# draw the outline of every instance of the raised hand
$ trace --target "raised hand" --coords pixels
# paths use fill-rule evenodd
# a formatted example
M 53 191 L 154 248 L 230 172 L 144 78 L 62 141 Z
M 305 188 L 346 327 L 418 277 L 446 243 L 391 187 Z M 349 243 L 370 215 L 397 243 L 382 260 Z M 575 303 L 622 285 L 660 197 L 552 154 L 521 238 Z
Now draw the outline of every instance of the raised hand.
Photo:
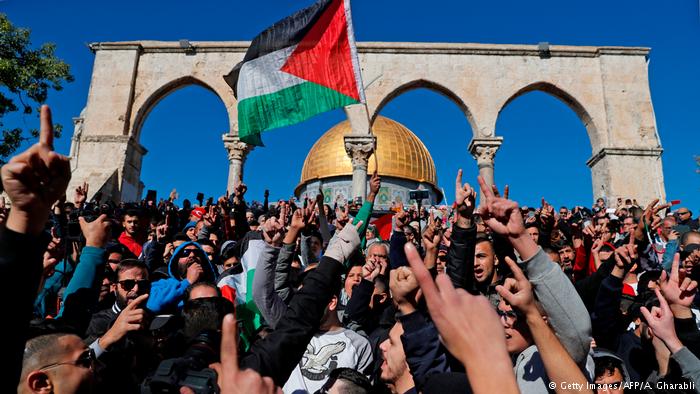
M 633 243 L 629 243 L 616 249 L 614 256 L 616 264 L 611 273 L 613 275 L 619 278 L 624 278 L 624 276 L 632 267 L 636 263 L 638 259 L 637 246 Z M 597 243 L 602 246 L 603 242 L 602 240 L 596 240 L 593 244 Z M 597 250 L 601 250 L 599 246 Z
M 44 104 L 41 109 L 41 124 L 39 142 L 10 160 L 1 170 L 3 187 L 12 202 L 12 208 L 7 220 L 6 227 L 16 232 L 33 234 L 38 235 L 43 230 L 49 214 L 49 210 L 53 203 L 65 194 L 71 175 L 69 159 L 53 151 L 53 129 L 50 108 Z
M 418 301 L 418 294 L 419 286 L 413 271 L 408 267 L 402 266 L 390 271 L 390 280 L 389 280 L 392 297 L 400 312 L 404 315 L 414 312 Z
M 448 350 L 465 365 L 473 392 L 512 393 L 518 392 L 511 361 L 506 348 L 505 333 L 499 318 L 488 300 L 480 295 L 474 296 L 461 289 L 455 289 L 446 274 L 438 274 L 435 283 L 425 267 L 415 247 L 411 243 L 407 243 L 404 248 L 409 264 L 426 300 L 429 312 Z M 473 316 L 480 316 L 476 320 Z
M 457 212 L 459 216 L 457 219 L 459 227 L 470 227 L 471 225 L 472 216 L 475 206 L 476 193 L 468 183 L 462 184 L 462 170 L 460 169 L 457 174 L 455 182 L 455 203 Z M 464 219 L 461 222 L 460 219 Z
M 267 219 L 263 225 L 263 236 L 265 241 L 271 245 L 275 246 L 279 246 L 283 238 L 284 227 L 280 221 L 276 217 L 272 217 Z
M 49 277 L 53 274 L 55 266 L 58 264 L 59 260 L 63 257 L 64 251 L 62 239 L 56 236 L 55 232 L 52 229 L 52 240 L 48 245 L 43 257 L 43 277 Z
M 683 347 L 683 345 L 678 338 L 675 331 L 674 320 L 674 316 L 666 300 L 658 288 L 655 291 L 660 304 L 659 308 L 655 306 L 650 310 L 643 306 L 640 310 L 649 326 L 651 327 L 653 335 L 657 338 L 661 339 L 670 351 L 671 353 L 675 353 Z
M 107 216 L 106 214 L 102 214 L 92 222 L 88 222 L 82 217 L 78 218 L 81 231 L 86 240 L 86 246 L 101 248 L 104 248 L 111 236 L 111 232 L 110 230 L 112 222 Z
M 337 230 L 342 230 L 342 229 L 348 222 L 350 217 L 349 216 L 349 208 L 350 204 L 346 204 L 344 208 L 341 211 L 340 207 L 337 207 L 335 213 L 336 211 L 336 221 L 335 225 Z
M 667 300 L 675 314 L 682 313 L 683 316 L 675 316 L 678 317 L 688 317 L 689 309 L 697 292 L 698 283 L 685 275 L 685 271 L 680 269 L 680 255 L 676 253 L 673 260 L 670 277 L 664 270 L 659 280 L 659 287 L 665 299 Z
M 395 226 L 397 230 L 402 231 L 408 224 L 410 220 L 408 213 L 405 211 L 402 204 L 399 204 L 398 208 L 398 212 L 394 215 Z
M 263 377 L 257 372 L 251 369 L 240 370 L 238 362 L 238 353 L 237 330 L 235 318 L 232 314 L 228 314 L 223 318 L 222 329 L 222 336 L 220 350 L 220 363 L 211 364 L 209 367 L 214 369 L 217 373 L 218 377 L 218 383 L 221 394 L 237 394 L 258 393 L 262 394 L 275 393 L 282 393 L 281 389 L 275 386 L 273 380 L 269 377 Z M 195 393 L 188 388 L 182 388 L 180 393 Z
M 495 233 L 508 237 L 509 241 L 518 252 L 523 260 L 527 260 L 536 254 L 538 250 L 538 246 L 526 232 L 518 204 L 511 200 L 507 200 L 496 196 L 491 188 L 488 186 L 483 178 L 479 175 L 478 179 L 481 189 L 484 195 L 484 201 L 480 208 L 481 217 L 486 225 Z
M 501 297 L 507 301 L 510 305 L 526 315 L 533 313 L 538 313 L 535 303 L 531 284 L 523 272 L 511 258 L 506 256 L 505 259 L 506 263 L 510 268 L 513 273 L 513 277 L 506 279 L 503 285 L 496 286 L 496 290 Z
M 642 218 L 639 222 L 635 231 L 634 235 L 637 240 L 641 240 L 644 238 L 645 230 L 645 226 L 652 227 L 658 227 L 660 220 L 657 215 L 660 210 L 665 209 L 671 206 L 670 204 L 666 204 L 658 205 L 659 199 L 655 199 L 646 207 L 643 213 Z
M 89 188 L 88 182 L 84 182 L 82 186 L 78 186 L 75 191 L 74 198 L 74 202 L 77 207 L 80 207 L 86 202 Z
M 244 196 L 247 190 L 247 186 L 243 183 L 240 183 L 234 187 L 234 204 L 240 204 L 244 202 Z
M 107 349 L 113 344 L 122 339 L 128 332 L 142 329 L 142 326 L 144 318 L 144 309 L 139 306 L 148 298 L 149 294 L 143 294 L 130 302 L 120 313 L 112 326 L 99 340 L 99 344 L 103 349 Z
M 539 217 L 541 222 L 545 225 L 548 225 L 553 218 L 554 216 L 554 208 L 551 204 L 547 203 L 543 196 L 541 200 L 542 205 L 541 208 Z
M 433 212 L 431 212 L 429 217 L 427 226 L 425 230 L 422 235 L 423 246 L 427 250 L 436 250 L 439 245 L 442 235 L 440 231 L 438 223 L 434 216 Z
M 374 202 L 375 199 L 378 193 L 381 186 L 381 179 L 378 174 L 376 168 L 370 179 L 369 184 L 370 189 L 369 193 L 367 197 L 367 201 Z
M 382 266 L 372 258 L 365 263 L 362 268 L 362 275 L 364 279 L 373 282 L 380 273 Z

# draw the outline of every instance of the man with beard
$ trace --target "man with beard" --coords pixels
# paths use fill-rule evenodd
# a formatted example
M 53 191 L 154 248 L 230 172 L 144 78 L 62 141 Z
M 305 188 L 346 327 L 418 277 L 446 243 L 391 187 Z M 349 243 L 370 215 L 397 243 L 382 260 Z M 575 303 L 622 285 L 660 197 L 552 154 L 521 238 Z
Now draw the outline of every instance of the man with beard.
M 576 252 L 572 245 L 569 241 L 564 241 L 559 244 L 558 252 L 559 254 L 559 264 L 562 270 L 570 277 L 573 272 L 574 266 L 576 258 Z
M 136 257 L 140 256 L 146 239 L 141 220 L 139 211 L 135 210 L 128 210 L 123 217 L 122 224 L 124 230 L 118 239 L 120 243 L 127 247 Z
M 150 350 L 145 344 L 150 333 L 144 330 L 147 325 L 146 311 L 143 306 L 150 290 L 147 266 L 140 260 L 126 259 L 120 263 L 116 272 L 116 283 L 111 286 L 116 300 L 112 306 L 95 314 L 92 319 L 86 333 L 86 341 L 103 364 L 98 371 L 97 392 L 111 393 L 134 392 L 149 370 Z
M 124 316 L 120 319 L 121 313 L 126 307 L 137 300 L 141 302 L 147 298 L 150 287 L 150 283 L 148 279 L 148 271 L 144 263 L 138 260 L 129 259 L 121 262 L 116 271 L 116 281 L 110 286 L 116 300 L 112 306 L 95 314 L 92 319 L 86 333 L 89 343 L 93 343 L 92 347 L 100 354 L 110 346 L 120 340 L 128 332 L 140 328 L 135 326 L 141 324 L 143 317 L 143 310 L 133 307 L 129 310 L 139 310 L 140 314 Z M 117 324 L 117 319 L 121 323 L 127 324 Z

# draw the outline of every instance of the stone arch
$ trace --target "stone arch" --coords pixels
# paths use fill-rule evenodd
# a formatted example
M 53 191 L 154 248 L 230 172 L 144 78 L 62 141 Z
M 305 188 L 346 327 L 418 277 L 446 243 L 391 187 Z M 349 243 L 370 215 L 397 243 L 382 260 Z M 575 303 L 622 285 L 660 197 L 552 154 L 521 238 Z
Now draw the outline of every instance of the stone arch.
M 157 106 L 159 102 L 172 93 L 187 86 L 199 86 L 209 91 L 219 98 L 222 104 L 226 107 L 229 118 L 229 124 L 231 124 L 231 114 L 225 100 L 221 96 L 214 88 L 202 80 L 191 75 L 186 75 L 174 79 L 162 85 L 153 91 L 143 102 L 138 108 L 134 108 L 135 114 L 133 124 L 129 132 L 136 141 L 140 140 L 141 129 L 151 111 Z
M 370 118 L 370 124 L 372 124 L 383 108 L 390 102 L 399 96 L 412 90 L 424 88 L 439 94 L 447 98 L 455 104 L 463 112 L 469 123 L 473 133 L 476 135 L 478 129 L 472 113 L 462 98 L 450 89 L 436 82 L 425 79 L 417 79 L 403 84 L 397 87 L 384 96 L 374 109 Z
M 567 105 L 578 117 L 585 127 L 591 144 L 592 150 L 596 150 L 602 142 L 599 134 L 599 130 L 591 115 L 580 101 L 570 93 L 554 83 L 542 81 L 538 81 L 527 85 L 521 88 L 507 98 L 503 104 L 499 107 L 498 116 L 511 102 L 528 93 L 535 91 L 539 91 L 547 94 L 557 99 Z

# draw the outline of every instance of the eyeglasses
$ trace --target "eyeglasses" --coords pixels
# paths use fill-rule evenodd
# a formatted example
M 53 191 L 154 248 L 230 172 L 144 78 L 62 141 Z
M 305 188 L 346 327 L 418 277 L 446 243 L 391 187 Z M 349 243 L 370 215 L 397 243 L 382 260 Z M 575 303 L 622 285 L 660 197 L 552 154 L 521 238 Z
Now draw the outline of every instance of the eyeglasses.
M 678 212 L 679 215 L 685 215 L 691 213 L 688 211 L 684 211 L 686 212 Z
M 149 288 L 150 286 L 150 281 L 148 280 L 142 280 L 126 279 L 128 280 L 123 280 L 118 282 L 125 291 L 131 291 L 134 287 L 134 286 L 138 284 L 139 288 L 140 289 Z
M 40 370 L 44 370 L 56 367 L 62 365 L 74 365 L 80 367 L 92 369 L 96 361 L 96 356 L 94 350 L 88 347 L 75 361 L 56 363 L 50 364 L 38 369 Z
M 189 257 L 189 256 L 197 251 L 196 249 L 186 249 L 181 252 L 181 257 Z

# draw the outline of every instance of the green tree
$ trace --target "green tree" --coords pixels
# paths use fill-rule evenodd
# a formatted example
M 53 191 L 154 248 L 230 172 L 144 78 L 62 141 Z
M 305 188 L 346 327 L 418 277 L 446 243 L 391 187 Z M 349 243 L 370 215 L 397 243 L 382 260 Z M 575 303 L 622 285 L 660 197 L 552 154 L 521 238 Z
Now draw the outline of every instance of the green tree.
M 46 101 L 49 90 L 61 90 L 63 82 L 71 82 L 75 79 L 70 73 L 69 65 L 54 56 L 55 48 L 54 43 L 45 43 L 35 50 L 31 46 L 29 29 L 19 28 L 11 23 L 5 14 L 0 13 L 0 133 L 0 163 L 4 163 L 7 158 L 13 154 L 23 141 L 38 137 L 39 129 L 33 129 L 25 130 L 20 127 L 5 127 L 3 117 L 9 113 L 19 111 L 26 116 L 34 113 L 38 114 L 40 105 Z M 55 135 L 60 137 L 61 125 L 54 125 Z

